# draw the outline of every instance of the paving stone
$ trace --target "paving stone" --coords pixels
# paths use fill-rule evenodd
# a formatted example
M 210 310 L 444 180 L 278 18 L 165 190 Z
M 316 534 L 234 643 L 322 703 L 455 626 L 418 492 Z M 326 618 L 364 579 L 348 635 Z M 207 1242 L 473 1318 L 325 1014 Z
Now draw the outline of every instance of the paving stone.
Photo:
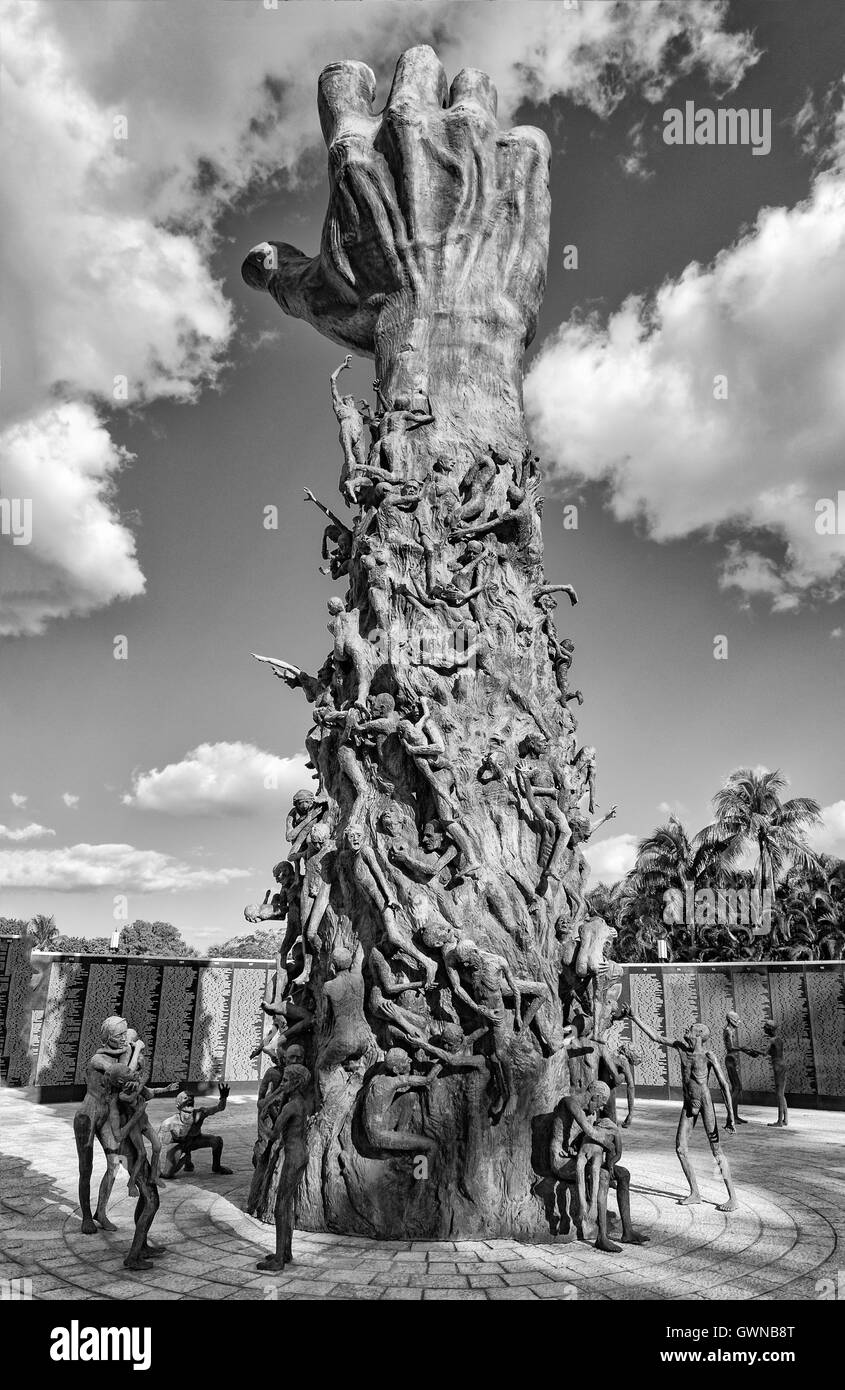
M 470 1289 L 450 1290 L 427 1287 L 423 1294 L 425 1301 L 451 1301 L 456 1299 L 460 1301 L 487 1301 L 487 1292 L 479 1289 Z

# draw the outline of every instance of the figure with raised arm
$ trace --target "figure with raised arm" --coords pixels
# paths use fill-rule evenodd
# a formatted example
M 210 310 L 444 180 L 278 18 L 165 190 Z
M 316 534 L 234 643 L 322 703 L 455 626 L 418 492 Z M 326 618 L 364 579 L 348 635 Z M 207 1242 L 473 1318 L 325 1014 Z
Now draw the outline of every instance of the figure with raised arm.
M 682 1039 L 670 1039 L 662 1035 L 624 1006 L 623 1013 L 655 1042 L 674 1049 L 678 1055 L 682 1079 L 683 1103 L 676 1138 L 676 1151 L 691 1192 L 679 1201 L 684 1205 L 700 1204 L 702 1200 L 689 1156 L 689 1139 L 700 1115 L 703 1119 L 709 1145 L 728 1192 L 728 1200 L 717 1207 L 718 1211 L 729 1212 L 735 1210 L 738 1205 L 727 1157 L 722 1151 L 714 1105 L 709 1085 L 711 1073 L 720 1086 L 726 1109 L 726 1129 L 729 1134 L 735 1133 L 733 1106 L 729 1084 L 718 1058 L 709 1046 L 710 1030 L 704 1023 L 691 1024 Z
M 352 553 L 353 531 L 343 523 L 332 510 L 319 501 L 311 489 L 305 488 L 304 498 L 311 501 L 329 519 L 329 524 L 324 530 L 321 547 L 321 558 L 329 563 L 329 568 L 320 567 L 323 574 L 330 574 L 332 578 L 338 578 L 348 574 Z
M 340 665 L 351 666 L 354 676 L 355 693 L 352 702 L 365 710 L 377 658 L 373 648 L 360 633 L 359 622 L 359 613 L 357 609 L 348 610 L 343 599 L 335 596 L 328 600 L 327 605 L 330 616 L 327 628 L 334 639 L 333 659 L 336 667 Z
M 347 354 L 343 362 L 330 375 L 332 401 L 333 409 L 339 425 L 339 436 L 344 458 L 339 487 L 342 495 L 347 502 L 355 500 L 353 490 L 351 498 L 349 492 L 350 481 L 365 465 L 367 457 L 367 447 L 364 434 L 365 421 L 352 395 L 341 395 L 337 384 L 340 373 L 351 366 L 351 355 Z
M 212 1116 L 225 1110 L 230 1088 L 224 1083 L 218 1083 L 219 1100 L 214 1106 L 199 1106 L 188 1092 L 183 1091 L 176 1098 L 177 1112 L 163 1121 L 159 1127 L 159 1138 L 166 1151 L 161 1177 L 167 1179 L 174 1179 L 184 1167 L 185 1172 L 194 1172 L 192 1154 L 197 1150 L 210 1148 L 212 1152 L 212 1173 L 220 1175 L 231 1175 L 232 1170 L 221 1163 L 223 1140 L 220 1135 L 203 1135 L 202 1130 L 203 1123 Z
M 85 1072 L 86 1094 L 73 1122 L 79 1168 L 79 1200 L 82 1213 L 82 1234 L 95 1234 L 101 1229 L 113 1232 L 116 1228 L 107 1216 L 107 1206 L 118 1169 L 124 1161 L 121 1152 L 121 1141 L 114 1127 L 117 1095 L 137 1074 L 131 1065 L 134 1050 L 128 1040 L 128 1026 L 125 1020 L 117 1015 L 105 1019 L 101 1027 L 101 1043 L 89 1061 Z M 93 1167 L 93 1149 L 95 1137 L 103 1148 L 107 1166 L 100 1185 L 96 1210 L 92 1216 L 90 1202 L 90 1184 Z

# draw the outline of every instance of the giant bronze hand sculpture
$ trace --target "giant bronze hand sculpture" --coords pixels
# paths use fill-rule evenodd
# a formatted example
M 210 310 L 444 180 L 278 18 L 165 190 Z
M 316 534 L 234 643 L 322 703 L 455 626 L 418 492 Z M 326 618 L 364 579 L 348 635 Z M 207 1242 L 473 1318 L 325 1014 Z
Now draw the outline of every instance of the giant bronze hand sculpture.
M 405 1237 L 544 1234 L 543 1208 L 533 1192 L 532 1127 L 568 1090 L 555 922 L 571 917 L 580 803 L 594 788 L 586 751 L 575 765 L 575 721 L 567 703 L 572 644 L 552 622 L 553 591 L 575 595 L 570 585 L 547 584 L 543 568 L 541 473 L 525 438 L 521 391 L 522 356 L 533 334 L 544 285 L 549 223 L 548 140 L 534 129 L 497 130 L 495 90 L 485 74 L 467 68 L 449 86 L 434 51 L 419 46 L 401 56 L 384 110 L 374 114 L 375 78 L 362 62 L 333 63 L 319 78 L 319 111 L 329 154 L 329 202 L 319 254 L 312 258 L 281 241 L 261 242 L 244 261 L 244 279 L 345 348 L 376 358 L 375 404 L 340 393 L 346 359 L 331 373 L 331 398 L 343 452 L 340 494 L 352 511 L 348 523 L 322 507 L 342 539 L 347 594 L 328 598 L 333 654 L 304 690 L 315 712 L 306 743 L 332 848 L 313 860 L 304 841 L 289 857 L 299 921 L 307 923 L 308 968 L 295 982 L 316 1018 L 306 1060 L 317 1081 L 317 1113 L 308 1128 L 309 1168 L 300 1193 L 300 1221 L 311 1228 Z M 383 1144 L 367 1120 L 376 1052 L 399 1051 L 402 1075 L 436 1052 L 445 1019 L 467 1039 L 468 1065 L 446 1065 L 422 1087 L 418 1074 L 395 1103 L 403 1144 Z M 281 1171 L 278 1154 L 249 1209 L 270 1220 Z M 581 984 L 585 1011 L 594 996 L 591 966 Z
M 485 73 L 465 68 L 448 88 L 444 69 L 432 49 L 421 45 L 400 57 L 385 110 L 374 114 L 375 76 L 363 62 L 332 63 L 321 75 L 318 92 L 320 118 L 329 153 L 330 196 L 319 255 L 311 257 L 283 242 L 267 241 L 253 249 L 244 261 L 243 276 L 251 286 L 268 290 L 286 313 L 308 320 L 322 335 L 376 359 L 376 372 L 388 402 L 430 395 L 437 424 L 429 444 L 453 452 L 458 440 L 480 445 L 492 440 L 508 455 L 521 447 L 521 358 L 534 333 L 545 282 L 549 219 L 548 171 L 550 154 L 547 136 L 531 126 L 498 131 L 495 89 Z

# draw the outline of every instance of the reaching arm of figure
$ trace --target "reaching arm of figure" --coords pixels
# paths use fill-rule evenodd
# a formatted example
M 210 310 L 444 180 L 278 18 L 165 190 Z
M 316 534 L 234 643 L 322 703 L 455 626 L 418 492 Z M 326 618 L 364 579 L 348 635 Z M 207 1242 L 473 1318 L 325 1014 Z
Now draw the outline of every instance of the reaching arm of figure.
M 486 586 L 485 584 L 480 584 L 475 587 L 462 593 L 454 599 L 454 606 L 463 606 L 483 592 Z
M 518 791 L 527 803 L 535 822 L 542 823 L 545 819 L 544 813 L 537 803 L 535 795 L 536 790 L 529 776 L 518 766 L 515 770 L 515 778 Z
M 369 868 L 376 883 L 385 900 L 385 905 L 391 905 L 395 900 L 395 896 L 391 888 L 388 884 L 384 874 L 372 850 L 367 846 L 362 852 L 365 862 Z
M 480 523 L 470 527 L 462 527 L 458 528 L 458 533 L 461 537 L 470 538 L 475 538 L 489 534 L 502 526 L 504 518 L 496 516 L 486 522 Z
M 313 502 L 324 515 L 326 516 L 343 531 L 347 531 L 351 536 L 351 532 L 342 520 L 329 508 L 319 500 L 311 490 L 306 488 L 304 491 L 304 498 Z
M 566 584 L 543 584 L 539 586 L 538 594 L 541 595 L 559 592 L 565 593 L 570 599 L 571 605 L 574 606 L 578 603 L 578 596 L 573 586 Z
M 649 1037 L 656 1043 L 675 1048 L 682 1049 L 684 1045 L 679 1040 L 671 1040 L 658 1032 L 630 1011 L 627 1016 L 630 1017 L 631 1022 L 635 1024 Z
M 447 977 L 454 995 L 477 1013 L 485 1017 L 490 1017 L 490 1013 L 477 1003 L 465 989 L 462 984 L 458 973 L 454 966 L 445 963 Z M 484 1029 L 485 1034 L 488 1029 Z
M 330 374 L 331 391 L 333 404 L 338 405 L 340 402 L 340 394 L 337 385 L 337 380 L 340 373 L 351 366 L 351 356 L 347 355 L 343 362 Z
M 590 829 L 590 836 L 606 822 L 616 817 L 617 810 L 617 805 L 612 805 L 604 816 L 592 823 Z

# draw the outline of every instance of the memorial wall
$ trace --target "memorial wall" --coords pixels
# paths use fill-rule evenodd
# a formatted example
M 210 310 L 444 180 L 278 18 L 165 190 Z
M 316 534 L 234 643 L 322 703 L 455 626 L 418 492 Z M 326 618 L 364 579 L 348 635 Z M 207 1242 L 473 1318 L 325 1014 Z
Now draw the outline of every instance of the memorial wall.
M 681 1037 L 691 1023 L 701 1021 L 710 1028 L 713 1048 L 720 1060 L 724 1056 L 723 1035 L 726 1011 L 733 1010 L 741 1017 L 740 1044 L 764 1052 L 759 1058 L 740 1057 L 740 1073 L 744 1095 L 750 1103 L 774 1103 L 771 1068 L 762 1026 L 767 1019 L 777 1022 L 784 1042 L 788 1096 L 795 1106 L 845 1109 L 845 965 L 842 961 L 743 965 L 725 964 L 627 965 L 621 997 L 641 1019 L 669 1038 Z M 650 1040 L 627 1020 L 619 1027 L 619 1036 L 631 1037 L 644 1058 L 637 1070 L 637 1088 L 643 1096 L 675 1098 L 681 1094 L 678 1053 Z
M 40 1087 L 42 1100 L 72 1099 L 84 1094 L 84 1070 L 99 1042 L 101 1021 L 109 1015 L 122 1015 L 145 1042 L 151 1086 L 171 1084 L 203 1092 L 224 1079 L 236 1089 L 254 1086 L 270 1063 L 266 1057 L 250 1060 L 250 1052 L 259 1045 L 266 1020 L 260 1006 L 274 962 L 236 959 L 179 959 L 168 957 L 124 957 L 35 952 L 32 957 L 33 983 L 29 1017 L 29 1084 Z
M 0 1031 L 3 1078 L 10 1084 L 39 1086 L 43 1100 L 72 1099 L 82 1095 L 84 1068 L 98 1041 L 100 1024 L 108 1014 L 121 1014 L 146 1042 L 153 1086 L 174 1082 L 202 1092 L 223 1079 L 236 1088 L 254 1086 L 270 1061 L 248 1056 L 260 1041 L 264 1018 L 260 1008 L 272 961 L 116 957 L 36 953 L 29 960 L 17 939 L 0 939 Z M 788 1095 L 795 1106 L 845 1108 L 845 965 L 841 962 L 759 965 L 626 965 L 621 998 L 644 1020 L 668 1037 L 680 1037 L 692 1021 L 704 1021 L 711 1029 L 715 1052 L 723 1057 L 722 1031 L 727 1010 L 735 1010 L 743 1020 L 742 1045 L 764 1049 L 763 1022 L 774 1018 L 784 1037 Z M 678 1097 L 680 1080 L 676 1053 L 632 1030 L 644 1060 L 637 1070 L 637 1088 L 645 1097 Z M 770 1062 L 764 1057 L 742 1057 L 740 1067 L 744 1091 L 751 1102 L 773 1102 Z M 633 1036 L 629 1020 L 615 1026 L 616 1036 Z

